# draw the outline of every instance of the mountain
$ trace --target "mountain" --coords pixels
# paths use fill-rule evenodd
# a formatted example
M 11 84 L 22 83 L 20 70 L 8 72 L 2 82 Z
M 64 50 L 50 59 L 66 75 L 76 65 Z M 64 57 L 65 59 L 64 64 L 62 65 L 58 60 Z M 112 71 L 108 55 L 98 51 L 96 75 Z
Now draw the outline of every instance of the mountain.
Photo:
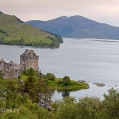
M 119 27 L 110 26 L 110 25 L 102 23 L 97 22 L 81 16 L 76 15 L 78 16 L 74 16 L 68 17 L 64 16 L 54 19 L 46 21 L 36 20 L 27 21 L 26 24 L 32 24 L 32 25 L 43 29 L 57 34 L 62 36 L 63 37 L 68 37 L 85 38 L 92 38 L 109 39 L 119 39 Z
M 58 35 L 56 35 L 35 27 L 31 25 L 26 24 L 18 18 L 17 17 L 13 15 L 14 16 L 3 14 L 5 13 L 0 12 L 0 44 L 13 45 L 19 45 L 23 46 L 24 45 L 28 46 L 43 47 L 50 47 L 52 48 L 59 47 L 60 43 L 63 42 L 61 37 Z
M 4 14 L 1 12 L 0 10 L 0 14 Z

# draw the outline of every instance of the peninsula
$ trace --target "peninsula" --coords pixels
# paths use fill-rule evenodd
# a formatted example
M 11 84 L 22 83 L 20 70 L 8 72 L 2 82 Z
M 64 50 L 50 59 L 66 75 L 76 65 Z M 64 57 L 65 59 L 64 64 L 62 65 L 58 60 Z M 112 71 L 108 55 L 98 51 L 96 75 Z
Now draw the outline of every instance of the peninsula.
M 1 12 L 0 13 L 0 44 L 9 45 L 27 46 L 37 47 L 52 48 L 57 48 L 61 45 L 59 44 L 64 42 L 63 41 L 61 37 L 60 36 L 49 32 L 35 27 L 34 26 L 25 24 L 24 22 L 15 16 L 13 15 L 8 15 Z
M 40 78 L 47 86 L 53 90 L 66 90 L 73 91 L 78 90 L 85 89 L 89 88 L 89 86 L 88 84 L 84 82 L 84 83 L 72 80 L 71 81 L 69 76 L 65 76 L 64 78 L 56 78 L 54 74 L 50 73 L 44 74 L 41 73 L 43 72 L 39 71 L 38 63 L 39 59 L 39 56 L 36 55 L 33 50 L 26 49 L 24 53 L 21 55 L 20 56 L 20 64 L 17 64 L 12 61 L 8 62 L 7 62 L 3 59 L 0 60 L 0 77 L 2 77 L 4 79 L 17 79 L 15 80 L 19 79 L 23 81 L 27 81 L 27 80 L 30 75 L 32 75 L 32 78 L 36 77 L 35 78 L 36 80 Z

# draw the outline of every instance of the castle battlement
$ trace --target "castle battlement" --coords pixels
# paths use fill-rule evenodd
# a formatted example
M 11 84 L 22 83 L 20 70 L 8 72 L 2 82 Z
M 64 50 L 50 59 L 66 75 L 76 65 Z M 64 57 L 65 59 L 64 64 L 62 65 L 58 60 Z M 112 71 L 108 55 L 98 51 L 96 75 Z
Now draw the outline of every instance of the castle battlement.
M 36 55 L 33 50 L 30 50 L 26 49 L 24 53 L 21 55 L 20 56 L 20 64 L 17 64 L 12 61 L 9 62 L 4 60 L 5 59 L 1 59 L 0 62 L 0 71 L 3 75 L 3 78 L 18 78 L 18 77 L 23 71 L 27 69 L 32 68 L 35 70 L 38 70 L 38 62 L 39 56 Z

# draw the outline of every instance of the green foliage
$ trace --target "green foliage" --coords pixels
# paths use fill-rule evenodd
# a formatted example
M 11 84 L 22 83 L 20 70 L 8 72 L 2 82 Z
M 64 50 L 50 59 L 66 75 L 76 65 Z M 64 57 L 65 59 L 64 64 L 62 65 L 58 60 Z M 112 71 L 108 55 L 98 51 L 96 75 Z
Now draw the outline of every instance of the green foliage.
M 83 119 L 98 119 L 99 116 L 97 111 L 101 111 L 98 109 L 100 108 L 100 104 L 101 104 L 100 100 L 96 97 L 88 98 L 90 97 L 83 97 L 85 98 L 80 98 L 78 103 L 77 104 L 77 112 L 80 112 L 80 115 L 78 115 L 78 118 Z
M 49 80 L 55 80 L 55 78 L 56 78 L 54 74 L 50 73 L 47 73 L 46 76 Z
M 5 91 L 12 91 L 13 92 L 17 90 L 18 86 L 18 81 L 14 79 L 8 79 L 10 80 L 6 80 L 4 81 L 4 85 L 8 90 Z
M 75 100 L 68 98 L 69 97 L 63 99 L 62 101 L 57 101 L 53 102 L 52 107 L 55 111 L 56 109 L 55 113 L 57 114 L 57 119 L 118 119 L 119 117 L 119 96 L 119 92 L 117 90 L 111 89 L 109 90 L 109 94 L 105 94 L 104 96 L 104 100 L 102 102 L 99 98 L 95 97 L 89 97 L 79 98 L 79 101 L 77 102 L 75 102 Z
M 51 91 L 46 84 L 44 80 L 44 75 L 37 76 L 37 79 L 35 75 L 36 75 L 35 70 L 31 69 L 29 69 L 27 79 L 22 82 L 21 80 L 13 79 L 9 79 L 3 80 L 5 79 L 0 79 L 0 119 L 118 119 L 119 117 L 119 92 L 118 90 L 114 90 L 113 88 L 108 91 L 108 94 L 104 94 L 104 100 L 100 100 L 99 98 L 95 97 L 88 97 L 80 98 L 79 98 L 78 102 L 75 98 L 71 97 L 66 97 L 61 100 L 55 100 L 54 102 L 50 103 L 51 93 Z M 61 81 L 56 81 L 56 79 L 54 80 L 47 80 L 51 82 L 47 82 L 49 83 L 58 82 L 62 81 L 62 79 L 57 79 Z M 71 85 L 77 84 L 75 83 L 71 84 L 72 80 L 71 79 L 70 84 Z M 50 105 L 48 107 L 47 103 L 48 104 Z
M 90 86 L 86 83 L 82 83 L 72 80 L 71 79 L 69 83 L 67 83 L 69 84 L 65 86 L 63 80 L 63 78 L 57 78 L 53 75 L 55 74 L 49 73 L 48 73 L 45 75 L 41 73 L 40 74 L 40 79 L 42 79 L 43 80 L 45 84 L 43 85 L 46 85 L 50 88 L 54 90 L 56 90 L 63 91 L 61 90 L 74 91 L 84 89 L 90 88 L 88 87 Z M 22 80 L 28 81 L 28 77 L 32 74 L 30 73 L 29 72 L 30 69 L 26 70 L 25 70 L 21 76 L 20 76 Z M 39 72 L 34 70 L 35 72 L 34 73 L 34 77 L 35 75 L 34 79 L 38 79 L 39 75 Z
M 65 87 L 63 80 L 63 78 L 57 78 L 54 80 L 44 80 L 46 81 L 48 86 L 53 89 L 61 91 L 64 90 L 70 91 L 74 91 L 78 90 L 85 89 L 89 88 L 89 85 L 86 83 L 82 83 L 72 80 L 70 80 L 69 84 L 68 82 L 68 86 L 66 85 Z
M 70 77 L 69 76 L 65 76 L 63 79 L 63 83 L 66 87 L 67 86 L 70 84 Z
M 53 114 L 48 112 L 47 108 L 50 108 L 50 101 L 52 93 L 52 91 L 50 90 L 42 79 L 36 75 L 37 70 L 36 72 L 34 69 L 31 68 L 26 71 L 28 76 L 27 75 L 27 80 L 21 81 L 22 80 L 13 79 L 9 79 L 3 80 L 5 79 L 0 79 L 0 119 L 45 119 L 49 117 L 51 117 L 52 119 Z M 41 108 L 44 107 L 46 108 Z
M 47 119 L 48 117 L 52 117 L 50 118 L 53 119 L 53 114 L 46 109 L 38 106 L 36 103 L 31 103 L 33 102 L 29 99 L 28 98 L 24 104 L 23 102 L 20 106 L 19 104 L 19 107 L 12 109 L 8 109 L 4 110 L 4 111 L 0 117 L 0 119 Z
M 76 106 L 73 104 L 67 103 L 69 104 L 66 103 L 61 106 L 60 107 L 58 112 L 57 113 L 57 119 L 77 119 L 75 118 L 79 119 L 77 117 L 76 111 L 78 110 L 74 107 Z
M 4 83 L 4 79 L 0 78 L 0 85 L 3 85 Z
M 34 102 L 39 103 L 39 105 L 41 105 L 43 107 L 49 107 L 51 97 L 53 92 L 52 91 L 50 88 L 51 87 L 48 87 L 45 80 L 44 79 L 44 74 L 43 76 L 40 72 L 40 76 L 38 71 L 31 68 L 29 69 L 25 71 L 24 71 L 22 76 L 24 77 L 24 75 L 27 75 L 26 79 L 24 80 L 24 84 L 22 88 L 23 92 L 24 92 L 29 95 L 31 100 Z M 22 77 L 21 78 L 22 80 Z
M 1 33 L 6 35 L 7 36 L 8 35 L 7 32 L 1 29 L 0 30 Z
M 36 76 L 38 72 L 39 71 L 32 69 L 34 68 L 29 68 L 31 69 L 24 70 L 23 74 L 29 76 L 34 76 L 32 75 Z
M 101 113 L 101 115 L 103 118 L 102 119 L 106 118 L 111 119 L 118 119 L 119 117 L 119 91 L 118 90 L 114 90 L 113 88 L 109 90 L 108 91 L 109 94 L 104 94 L 104 98 L 105 98 L 102 102 L 103 109 Z
M 24 24 L 24 22 L 20 20 L 20 19 L 15 16 L 12 16 L 4 14 L 0 14 L 0 44 L 11 45 L 17 45 L 21 46 L 25 45 L 25 46 L 42 47 L 46 47 L 55 48 L 59 47 L 60 44 L 59 43 L 60 35 L 59 37 L 55 37 L 58 35 L 54 35 L 42 30 L 35 27 L 31 25 Z
M 20 76 L 19 74 L 18 79 L 21 79 L 21 75 Z
M 0 78 L 3 78 L 3 74 L 4 73 L 0 72 Z

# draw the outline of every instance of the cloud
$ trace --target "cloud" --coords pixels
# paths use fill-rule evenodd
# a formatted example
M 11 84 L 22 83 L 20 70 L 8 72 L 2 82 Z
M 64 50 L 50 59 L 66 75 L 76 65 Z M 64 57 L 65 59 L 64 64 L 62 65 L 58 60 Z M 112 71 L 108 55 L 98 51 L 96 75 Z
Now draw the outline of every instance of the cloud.
M 118 25 L 119 27 L 119 23 L 118 23 L 114 21 L 119 21 L 119 14 L 119 9 L 118 4 L 119 6 L 119 0 L 32 0 L 34 1 L 26 0 L 1 0 L 0 7 L 2 12 L 6 12 L 5 13 L 18 16 L 20 18 L 25 21 L 28 20 L 35 19 L 46 20 L 54 18 L 61 16 L 66 16 L 79 15 L 102 22 L 106 22 L 113 25 Z M 118 19 L 118 20 L 114 20 L 117 19 Z

